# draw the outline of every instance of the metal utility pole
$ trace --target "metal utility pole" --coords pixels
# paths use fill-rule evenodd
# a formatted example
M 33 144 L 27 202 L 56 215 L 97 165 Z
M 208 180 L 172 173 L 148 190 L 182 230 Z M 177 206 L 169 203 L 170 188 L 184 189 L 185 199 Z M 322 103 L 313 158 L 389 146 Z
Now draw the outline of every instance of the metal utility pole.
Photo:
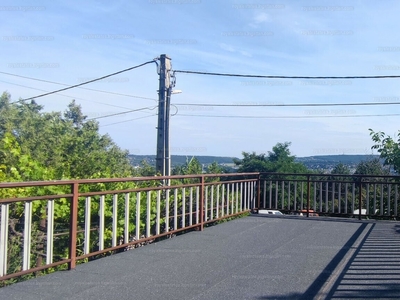
M 170 175 L 169 150 L 169 115 L 170 97 L 171 91 L 170 82 L 171 60 L 166 54 L 162 54 L 160 57 L 159 84 L 159 95 L 158 116 L 157 139 L 156 171 L 158 173 L 164 176 Z

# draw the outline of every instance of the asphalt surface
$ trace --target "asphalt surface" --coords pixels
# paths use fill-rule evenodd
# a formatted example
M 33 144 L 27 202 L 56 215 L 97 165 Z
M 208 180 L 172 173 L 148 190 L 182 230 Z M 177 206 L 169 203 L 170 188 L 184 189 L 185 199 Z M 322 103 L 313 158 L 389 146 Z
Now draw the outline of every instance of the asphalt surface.
M 315 299 L 400 299 L 400 226 L 397 222 L 344 220 L 338 219 L 270 216 L 270 215 L 247 217 L 189 233 L 143 247 L 80 265 L 73 271 L 61 271 L 0 289 L 0 299 L 156 299 Z

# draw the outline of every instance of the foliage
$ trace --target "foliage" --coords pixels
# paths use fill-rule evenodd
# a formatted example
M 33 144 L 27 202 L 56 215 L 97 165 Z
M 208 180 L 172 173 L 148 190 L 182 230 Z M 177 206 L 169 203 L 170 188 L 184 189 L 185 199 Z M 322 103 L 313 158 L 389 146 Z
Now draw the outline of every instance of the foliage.
M 375 132 L 371 129 L 369 129 L 371 138 L 375 144 L 370 149 L 376 149 L 380 155 L 380 157 L 384 159 L 384 164 L 393 168 L 396 173 L 399 173 L 400 169 L 400 130 L 397 134 L 397 141 L 393 138 L 387 135 L 383 132 Z
M 79 105 L 72 101 L 63 115 L 59 112 L 42 112 L 43 107 L 32 101 L 28 103 L 11 103 L 11 96 L 4 92 L 0 99 L 0 140 L 9 139 L 11 134 L 20 147 L 21 155 L 27 155 L 49 171 L 53 172 L 52 179 L 66 179 L 100 177 L 130 176 L 133 170 L 127 157 L 128 153 L 120 149 L 111 139 L 108 135 L 99 135 L 99 124 L 93 120 L 86 120 Z M 3 165 L 12 166 L 16 162 L 10 159 L 10 154 L 3 151 L 1 157 Z M 22 175 L 21 180 L 33 180 L 28 177 Z
M 331 174 L 338 175 L 350 175 L 351 172 L 349 167 L 348 166 L 343 164 L 344 163 L 340 163 L 336 165 L 331 172 Z
M 362 175 L 389 175 L 389 172 L 390 173 L 388 168 L 383 166 L 379 158 L 374 158 L 372 159 L 360 162 L 357 166 L 354 174 L 357 175 L 361 174 Z
M 277 143 L 272 149 L 272 151 L 268 151 L 268 157 L 264 153 L 258 154 L 254 152 L 250 153 L 242 152 L 243 158 L 241 159 L 234 159 L 234 163 L 239 167 L 237 172 L 268 172 L 291 173 L 309 173 L 309 170 L 301 163 L 295 162 L 295 156 L 291 155 L 289 148 L 291 142 L 286 142 L 284 143 Z

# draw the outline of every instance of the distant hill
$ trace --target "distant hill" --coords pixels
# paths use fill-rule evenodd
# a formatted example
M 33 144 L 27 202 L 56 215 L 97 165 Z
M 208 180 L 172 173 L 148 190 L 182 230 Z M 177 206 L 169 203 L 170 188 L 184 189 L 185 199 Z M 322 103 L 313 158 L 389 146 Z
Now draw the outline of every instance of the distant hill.
M 374 158 L 379 158 L 379 155 L 322 155 L 320 156 L 296 157 L 296 161 L 304 164 L 308 168 L 314 170 L 320 169 L 321 170 L 329 170 L 334 168 L 337 164 L 342 163 L 350 168 L 355 168 L 360 161 L 370 160 Z M 184 164 L 193 157 L 197 158 L 202 165 L 207 166 L 212 163 L 216 162 L 221 165 L 230 166 L 234 166 L 233 159 L 236 157 L 230 157 L 210 156 L 172 155 L 171 160 L 171 167 Z M 128 156 L 132 165 L 137 166 L 144 160 L 151 165 L 155 166 L 156 162 L 156 155 L 134 155 L 132 154 Z
M 370 160 L 375 158 L 379 158 L 379 155 L 324 155 L 320 156 L 298 157 L 295 161 L 300 162 L 307 166 L 307 168 L 314 170 L 319 169 L 327 170 L 332 169 L 338 164 L 341 163 L 348 166 L 350 168 L 354 168 L 362 161 Z
M 214 162 L 216 162 L 221 165 L 233 165 L 233 161 L 234 157 L 230 157 L 208 156 L 195 156 L 187 155 L 189 156 L 181 155 L 171 155 L 171 167 L 185 164 L 189 160 L 193 157 L 195 157 L 199 160 L 200 164 L 204 164 L 206 167 Z M 128 155 L 132 165 L 137 166 L 144 160 L 151 165 L 156 166 L 156 155 Z

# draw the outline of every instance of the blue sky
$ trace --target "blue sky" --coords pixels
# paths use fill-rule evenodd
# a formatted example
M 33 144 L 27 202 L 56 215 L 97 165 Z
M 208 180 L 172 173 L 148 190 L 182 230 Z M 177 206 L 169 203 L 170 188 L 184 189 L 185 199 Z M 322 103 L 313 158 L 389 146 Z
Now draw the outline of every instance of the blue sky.
M 1 24 L 0 71 L 18 75 L 73 85 L 146 62 L 164 54 L 171 56 L 173 69 L 177 70 L 264 75 L 314 76 L 400 75 L 399 55 L 400 51 L 399 19 L 400 3 L 396 1 L 267 1 L 155 0 L 115 1 L 95 0 L 82 3 L 67 1 L 2 1 L 0 8 Z M 205 107 L 184 105 L 196 103 L 223 104 L 294 104 L 311 103 L 400 102 L 399 79 L 333 80 L 319 80 L 265 79 L 222 77 L 176 73 L 176 88 L 183 92 L 172 96 L 171 119 L 171 155 L 212 155 L 241 157 L 241 151 L 267 153 L 278 142 L 291 142 L 291 152 L 297 156 L 336 154 L 371 154 L 372 141 L 369 135 L 369 128 L 394 136 L 398 130 L 398 116 L 386 116 L 398 113 L 399 105 L 300 107 Z M 155 154 L 156 142 L 158 77 L 155 65 L 151 64 L 84 87 L 121 94 L 105 93 L 78 88 L 36 99 L 48 111 L 64 111 L 71 100 L 75 99 L 89 118 L 99 118 L 101 134 L 109 134 L 120 147 L 134 154 Z M 64 87 L 0 73 L 0 90 L 9 92 L 14 100 L 30 97 Z M 142 108 L 147 109 L 111 117 L 104 116 Z M 364 117 L 359 115 L 385 115 Z

